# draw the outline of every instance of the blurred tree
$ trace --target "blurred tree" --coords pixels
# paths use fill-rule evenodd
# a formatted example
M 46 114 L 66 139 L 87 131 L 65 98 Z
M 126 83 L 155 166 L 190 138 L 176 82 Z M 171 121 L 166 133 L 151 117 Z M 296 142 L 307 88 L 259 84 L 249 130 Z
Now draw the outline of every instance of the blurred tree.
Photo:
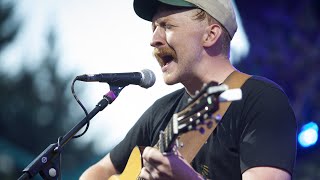
M 0 135 L 0 176 L 2 180 L 11 179 L 16 179 L 22 174 L 22 170 L 39 154 L 50 144 L 57 142 L 58 137 L 64 135 L 73 126 L 84 117 L 84 113 L 80 112 L 80 108 L 75 108 L 76 103 L 72 98 L 70 87 L 72 80 L 72 74 L 66 75 L 59 75 L 57 63 L 59 58 L 55 49 L 55 38 L 54 33 L 50 32 L 48 38 L 48 54 L 42 59 L 42 64 L 31 69 L 24 66 L 18 76 L 12 77 L 6 76 L 4 72 L 0 72 Z M 70 179 L 78 179 L 74 176 L 80 174 L 76 171 L 79 165 L 89 159 L 93 154 L 92 148 L 91 144 L 83 145 L 76 145 L 81 142 L 73 141 L 66 145 L 62 155 L 62 176 L 66 175 Z M 5 4 L 0 0 L 0 53 L 14 38 L 17 33 L 19 28 L 18 24 L 10 23 L 14 8 L 14 4 Z M 74 171 L 75 174 L 69 173 Z
M 0 0 L 0 29 L 1 27 L 0 34 L 0 52 L 2 51 L 5 46 L 13 40 L 18 31 L 19 27 L 19 22 L 14 21 L 13 18 L 13 11 L 14 5 L 11 3 L 5 2 L 2 0 Z

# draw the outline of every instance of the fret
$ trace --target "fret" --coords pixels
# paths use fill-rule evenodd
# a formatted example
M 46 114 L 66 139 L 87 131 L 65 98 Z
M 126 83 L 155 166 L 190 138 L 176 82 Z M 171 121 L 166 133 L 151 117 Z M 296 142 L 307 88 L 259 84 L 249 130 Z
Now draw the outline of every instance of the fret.
M 172 121 L 169 122 L 169 126 L 168 129 L 169 127 L 168 138 L 168 142 L 169 142 L 171 141 L 173 137 L 172 130 Z M 169 143 L 168 143 L 168 144 L 169 144 Z
M 164 151 L 164 140 L 163 142 L 164 136 L 164 131 L 160 131 L 159 138 L 159 149 L 162 154 Z
M 164 152 L 166 152 L 168 148 L 168 132 L 169 128 L 167 127 L 165 132 L 164 135 Z

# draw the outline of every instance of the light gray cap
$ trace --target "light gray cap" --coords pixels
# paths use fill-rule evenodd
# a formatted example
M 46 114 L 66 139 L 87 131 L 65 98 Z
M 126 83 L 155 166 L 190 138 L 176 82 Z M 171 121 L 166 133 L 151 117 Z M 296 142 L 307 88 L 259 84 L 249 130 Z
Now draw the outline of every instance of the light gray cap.
M 234 9 L 231 0 L 134 0 L 134 9 L 137 15 L 143 19 L 151 21 L 160 3 L 159 2 L 170 5 L 174 6 L 185 7 L 197 7 L 205 11 L 213 17 L 223 25 L 228 32 L 232 39 L 237 29 L 237 24 Z

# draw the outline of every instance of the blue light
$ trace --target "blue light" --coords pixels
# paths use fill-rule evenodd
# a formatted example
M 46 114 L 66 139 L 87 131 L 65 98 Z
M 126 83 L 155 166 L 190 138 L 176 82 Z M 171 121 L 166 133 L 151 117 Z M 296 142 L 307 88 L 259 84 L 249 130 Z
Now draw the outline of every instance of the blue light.
M 317 124 L 313 122 L 311 122 L 309 123 L 304 125 L 301 129 L 301 131 L 298 136 L 298 140 L 299 144 L 303 147 L 308 147 L 313 145 L 317 142 L 318 138 L 318 129 L 319 129 Z

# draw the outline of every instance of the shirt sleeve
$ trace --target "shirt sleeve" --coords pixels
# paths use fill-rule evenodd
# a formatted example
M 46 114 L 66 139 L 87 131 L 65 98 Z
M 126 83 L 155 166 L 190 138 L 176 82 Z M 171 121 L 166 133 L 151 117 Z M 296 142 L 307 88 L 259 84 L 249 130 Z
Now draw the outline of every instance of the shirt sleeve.
M 250 168 L 262 166 L 273 167 L 284 170 L 291 174 L 292 174 L 294 166 L 296 153 L 296 131 L 297 127 L 295 117 L 287 97 L 283 91 L 275 87 L 267 87 L 259 92 L 253 93 L 258 96 L 251 97 L 252 101 L 247 101 L 242 115 L 244 122 L 243 129 L 240 138 L 240 164 L 242 173 Z
M 148 125 L 148 121 L 152 116 L 153 107 L 152 106 L 148 109 L 144 113 L 126 135 L 124 139 L 110 151 L 110 157 L 113 164 L 117 170 L 118 172 L 122 172 L 124 169 L 131 153 L 131 152 L 135 146 L 149 146 L 150 144 L 149 139 L 146 137 L 149 137 Z

